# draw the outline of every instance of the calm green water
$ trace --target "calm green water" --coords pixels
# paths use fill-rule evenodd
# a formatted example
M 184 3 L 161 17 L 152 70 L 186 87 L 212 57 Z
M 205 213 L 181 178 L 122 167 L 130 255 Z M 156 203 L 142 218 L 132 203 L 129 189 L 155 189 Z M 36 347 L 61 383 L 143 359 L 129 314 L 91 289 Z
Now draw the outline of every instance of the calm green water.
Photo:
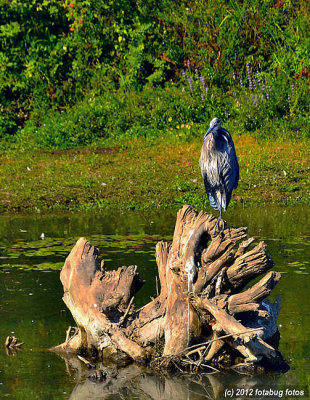
M 146 303 L 150 296 L 155 295 L 155 280 L 156 268 L 154 252 L 156 242 L 161 239 L 171 239 L 173 232 L 176 213 L 171 211 L 152 213 L 115 213 L 111 215 L 100 215 L 80 213 L 73 214 L 18 216 L 0 216 L 0 341 L 4 343 L 6 336 L 13 334 L 25 343 L 23 350 L 14 355 L 7 355 L 3 346 L 0 350 L 0 398 L 19 399 L 165 399 L 173 400 L 214 398 L 222 399 L 226 389 L 234 389 L 233 398 L 262 398 L 262 389 L 284 390 L 282 398 L 306 399 L 310 396 L 285 395 L 285 389 L 309 390 L 310 382 L 309 301 L 310 273 L 310 207 L 278 208 L 259 208 L 233 209 L 225 215 L 230 225 L 249 226 L 249 234 L 264 240 L 275 263 L 274 269 L 283 273 L 282 279 L 271 297 L 281 296 L 282 308 L 279 319 L 281 338 L 280 349 L 291 368 L 286 374 L 249 377 L 224 374 L 205 377 L 161 377 L 140 369 L 136 366 L 130 366 L 119 372 L 118 380 L 94 384 L 86 378 L 89 373 L 76 359 L 66 360 L 46 350 L 52 346 L 60 343 L 64 340 L 66 328 L 74 323 L 62 300 L 62 288 L 59 278 L 59 272 L 67 255 L 78 237 L 84 236 L 99 248 L 108 268 L 115 268 L 122 265 L 138 264 L 141 277 L 147 281 L 137 300 L 138 306 Z M 236 388 L 254 389 L 248 395 L 236 396 Z M 45 239 L 41 241 L 40 236 L 44 231 Z M 281 398 L 268 395 L 268 399 Z M 109 371 L 113 371 L 114 366 L 109 366 Z

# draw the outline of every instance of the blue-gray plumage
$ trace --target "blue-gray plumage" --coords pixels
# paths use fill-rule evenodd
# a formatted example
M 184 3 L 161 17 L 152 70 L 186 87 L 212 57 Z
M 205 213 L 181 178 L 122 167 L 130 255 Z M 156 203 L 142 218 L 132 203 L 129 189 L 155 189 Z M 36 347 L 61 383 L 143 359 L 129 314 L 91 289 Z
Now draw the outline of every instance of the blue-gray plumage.
M 220 219 L 222 219 L 222 210 L 226 210 L 230 201 L 233 189 L 236 189 L 238 185 L 239 173 L 238 159 L 235 150 L 234 144 L 228 131 L 221 127 L 221 123 L 218 118 L 214 118 L 210 123 L 210 127 L 205 135 L 199 162 L 203 179 L 204 179 L 205 189 L 211 206 L 215 209 L 220 211 Z

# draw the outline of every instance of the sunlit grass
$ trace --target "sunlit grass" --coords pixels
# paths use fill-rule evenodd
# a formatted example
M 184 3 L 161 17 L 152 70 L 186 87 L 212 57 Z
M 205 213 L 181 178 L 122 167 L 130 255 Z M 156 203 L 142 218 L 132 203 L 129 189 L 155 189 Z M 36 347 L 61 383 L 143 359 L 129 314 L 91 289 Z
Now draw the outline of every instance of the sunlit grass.
M 190 144 L 177 138 L 167 141 L 159 139 L 153 141 L 139 140 L 129 140 L 107 148 L 44 152 L 30 151 L 20 152 L 12 150 L 4 153 L 0 156 L 1 169 L 0 184 L 0 202 L 2 210 L 34 210 L 41 211 L 45 209 L 101 209 L 106 208 L 139 209 L 177 207 L 181 204 L 188 203 L 198 208 L 208 209 L 209 205 L 205 193 L 198 163 L 202 139 L 197 137 Z M 310 147 L 308 141 L 281 140 L 259 140 L 251 135 L 233 135 L 239 159 L 241 177 L 238 189 L 234 192 L 231 205 L 237 202 L 250 203 L 257 202 L 297 203 L 309 203 L 309 171 Z

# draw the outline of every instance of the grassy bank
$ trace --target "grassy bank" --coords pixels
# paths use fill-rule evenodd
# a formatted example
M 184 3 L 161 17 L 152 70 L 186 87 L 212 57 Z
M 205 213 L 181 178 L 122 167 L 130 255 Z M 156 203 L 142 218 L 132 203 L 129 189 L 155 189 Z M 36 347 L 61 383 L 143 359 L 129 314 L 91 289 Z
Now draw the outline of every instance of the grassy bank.
M 199 208 L 210 210 L 201 179 L 198 163 L 202 138 L 196 138 L 190 143 L 186 143 L 180 138 L 167 143 L 163 140 L 150 141 L 142 140 L 129 141 L 108 147 L 45 151 L 28 150 L 23 152 L 15 150 L 5 151 L 0 157 L 0 203 L 1 211 L 10 211 L 80 210 L 109 208 L 132 209 L 143 209 L 169 207 L 177 207 L 181 204 L 187 203 Z M 309 139 L 295 141 L 293 132 L 291 138 L 279 140 L 274 139 L 269 141 L 258 139 L 247 134 L 233 136 L 239 158 L 241 179 L 238 188 L 234 193 L 231 205 L 238 202 L 246 204 L 275 202 L 284 204 L 310 203 L 310 177 L 309 173 L 310 157 Z

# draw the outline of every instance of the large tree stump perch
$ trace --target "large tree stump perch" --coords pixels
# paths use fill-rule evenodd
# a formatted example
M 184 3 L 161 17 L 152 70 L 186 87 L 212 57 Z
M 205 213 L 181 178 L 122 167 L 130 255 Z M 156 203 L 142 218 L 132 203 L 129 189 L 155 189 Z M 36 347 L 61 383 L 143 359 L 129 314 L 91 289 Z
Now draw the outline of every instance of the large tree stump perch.
M 232 354 L 237 352 L 247 363 L 257 363 L 265 359 L 275 365 L 281 360 L 279 352 L 265 341 L 277 331 L 276 321 L 279 310 L 279 302 L 274 305 L 265 300 L 282 276 L 277 272 L 270 271 L 253 286 L 243 290 L 251 280 L 268 271 L 274 265 L 266 252 L 265 244 L 261 242 L 252 248 L 253 238 L 246 238 L 246 228 L 227 228 L 218 234 L 213 234 L 216 218 L 203 212 L 198 213 L 189 206 L 184 206 L 178 213 L 172 242 L 159 242 L 156 247 L 156 257 L 160 286 L 160 292 L 157 297 L 138 310 L 134 305 L 134 297 L 143 283 L 138 274 L 136 266 L 122 267 L 112 271 L 106 271 L 103 262 L 99 265 L 98 252 L 85 238 L 80 238 L 69 255 L 61 272 L 61 279 L 64 289 L 64 301 L 70 310 L 78 328 L 73 336 L 68 335 L 65 342 L 53 349 L 74 352 L 97 353 L 98 357 L 108 354 L 122 354 L 138 362 L 147 362 L 155 358 L 159 360 L 164 359 L 189 365 L 191 359 L 196 368 L 209 366 L 222 353 L 232 349 Z M 193 343 L 202 343 L 203 351 L 195 349 L 186 355 L 187 360 L 181 359 Z

